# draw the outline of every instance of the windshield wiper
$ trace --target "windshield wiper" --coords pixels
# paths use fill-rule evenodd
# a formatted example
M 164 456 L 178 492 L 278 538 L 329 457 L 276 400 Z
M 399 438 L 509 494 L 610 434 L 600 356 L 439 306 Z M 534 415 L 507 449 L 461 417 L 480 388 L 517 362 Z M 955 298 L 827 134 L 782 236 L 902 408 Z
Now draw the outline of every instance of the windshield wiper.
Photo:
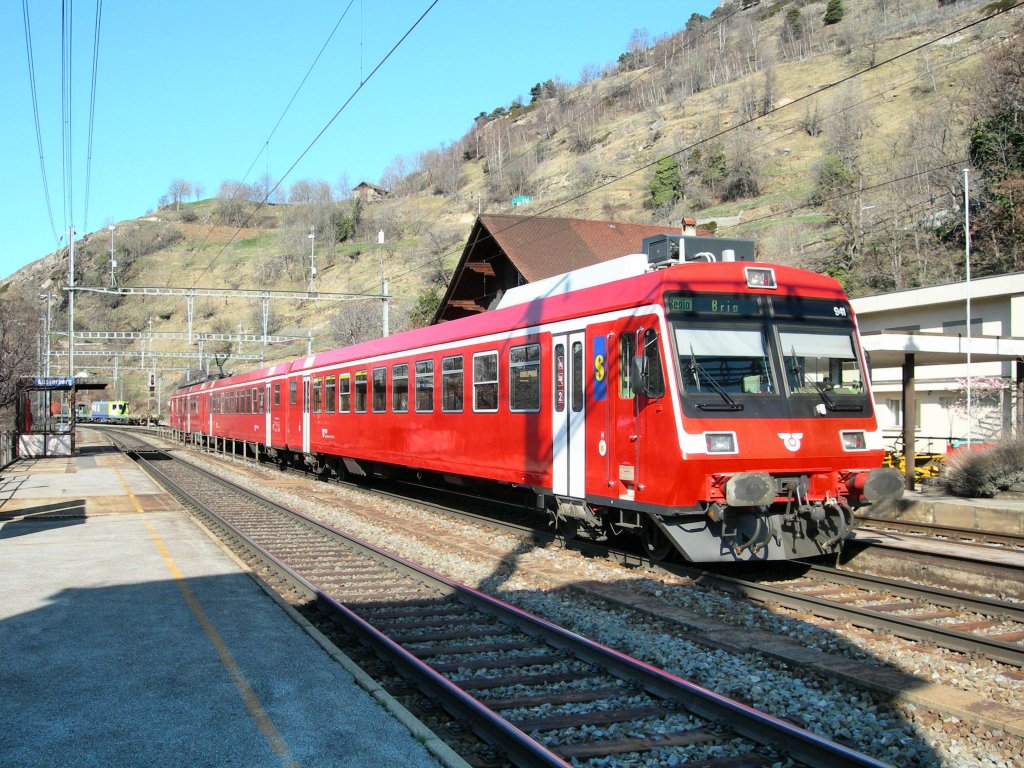
M 825 405 L 827 410 L 844 412 L 863 411 L 863 404 L 838 404 L 828 393 L 818 380 L 812 380 L 810 382 Z M 791 371 L 794 375 L 794 381 L 799 381 L 802 373 L 802 370 L 795 352 L 795 347 L 791 347 L 791 355 L 793 359 L 793 364 Z
M 702 374 L 708 384 L 723 400 L 725 404 L 709 403 L 698 403 L 697 407 L 704 410 L 727 410 L 734 411 L 743 410 L 744 406 L 736 402 L 697 361 L 691 344 L 691 355 L 689 369 L 694 378 L 699 392 Z
M 826 408 L 830 411 L 852 412 L 853 411 L 863 411 L 863 404 L 840 404 L 836 403 L 821 384 L 816 381 L 812 381 L 813 386 L 825 404 Z

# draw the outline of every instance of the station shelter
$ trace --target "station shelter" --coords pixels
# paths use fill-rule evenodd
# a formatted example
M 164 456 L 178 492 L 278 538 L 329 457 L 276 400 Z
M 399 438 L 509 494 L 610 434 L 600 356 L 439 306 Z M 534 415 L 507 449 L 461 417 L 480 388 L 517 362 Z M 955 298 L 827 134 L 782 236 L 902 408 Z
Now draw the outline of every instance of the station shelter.
M 32 458 L 72 456 L 75 450 L 76 393 L 83 390 L 101 390 L 106 388 L 106 383 L 70 377 L 21 377 L 18 382 L 15 419 L 17 454 L 18 458 Z

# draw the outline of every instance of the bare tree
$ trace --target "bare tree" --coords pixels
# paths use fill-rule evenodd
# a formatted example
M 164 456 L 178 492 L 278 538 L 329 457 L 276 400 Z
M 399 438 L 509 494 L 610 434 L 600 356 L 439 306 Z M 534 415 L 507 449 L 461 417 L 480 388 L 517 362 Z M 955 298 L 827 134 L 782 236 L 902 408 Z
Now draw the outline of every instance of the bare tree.
M 168 197 L 170 201 L 175 206 L 175 210 L 179 209 L 181 201 L 192 194 L 192 187 L 190 183 L 183 179 L 177 178 L 172 180 L 168 189 Z
M 17 297 L 0 298 L 0 412 L 10 409 L 15 403 L 18 377 L 32 375 L 37 347 L 35 338 L 40 329 L 40 315 L 37 307 L 33 307 L 29 300 Z
M 346 346 L 373 339 L 379 338 L 382 332 L 382 312 L 380 301 L 366 300 L 346 301 L 330 318 L 328 325 L 328 332 L 332 341 L 340 346 Z
M 197 201 L 202 198 L 205 191 L 205 185 L 201 182 L 192 182 L 191 185 L 193 198 Z

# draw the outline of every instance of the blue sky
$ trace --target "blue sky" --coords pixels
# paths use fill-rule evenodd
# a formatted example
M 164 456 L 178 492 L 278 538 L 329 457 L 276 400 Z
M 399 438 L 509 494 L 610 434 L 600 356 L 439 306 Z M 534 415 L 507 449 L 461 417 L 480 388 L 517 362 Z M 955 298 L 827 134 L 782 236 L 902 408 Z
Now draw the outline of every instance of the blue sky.
M 65 244 L 56 240 L 74 222 L 78 235 L 151 211 L 176 177 L 204 184 L 206 198 L 215 194 L 222 180 L 240 179 L 258 158 L 249 180 L 266 171 L 277 179 L 295 162 L 381 60 L 429 7 L 432 0 L 352 1 L 343 21 L 278 128 L 273 128 L 350 1 L 320 2 L 181 0 L 174 2 L 107 0 L 102 10 L 88 202 L 86 196 L 90 96 L 96 2 L 65 3 L 73 8 L 70 115 L 71 201 L 67 195 L 63 167 L 61 2 L 28 0 L 41 136 L 54 228 L 47 213 L 32 105 L 22 2 L 0 2 L 0 84 L 4 114 L 0 127 L 3 202 L 0 206 L 0 279 Z M 694 11 L 709 15 L 717 0 L 624 2 L 440 0 L 353 99 L 284 181 L 285 188 L 301 178 L 376 182 L 396 155 L 410 156 L 462 137 L 477 114 L 528 96 L 533 83 L 555 77 L 574 84 L 585 66 L 611 63 L 626 49 L 633 30 L 645 29 L 653 38 L 682 28 Z

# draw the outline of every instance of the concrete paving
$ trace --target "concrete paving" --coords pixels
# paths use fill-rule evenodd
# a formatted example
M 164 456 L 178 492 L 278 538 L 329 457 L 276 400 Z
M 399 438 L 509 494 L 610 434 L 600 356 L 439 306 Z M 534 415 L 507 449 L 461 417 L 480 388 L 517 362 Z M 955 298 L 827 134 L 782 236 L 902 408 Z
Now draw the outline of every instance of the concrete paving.
M 274 601 L 155 485 L 118 454 L 100 452 L 71 459 L 49 459 L 10 466 L 0 476 L 0 567 L 4 587 L 0 594 L 0 766 L 295 766 L 440 765 L 425 747 L 432 737 L 421 725 L 416 736 L 373 697 Z M 415 729 L 416 721 L 399 711 Z
M 864 508 L 865 514 L 902 520 L 1014 535 L 1024 535 L 1024 499 L 1020 494 L 1012 493 L 1001 494 L 994 498 L 961 498 L 943 494 L 931 489 L 906 491 L 903 498 L 897 501 L 886 501 Z

